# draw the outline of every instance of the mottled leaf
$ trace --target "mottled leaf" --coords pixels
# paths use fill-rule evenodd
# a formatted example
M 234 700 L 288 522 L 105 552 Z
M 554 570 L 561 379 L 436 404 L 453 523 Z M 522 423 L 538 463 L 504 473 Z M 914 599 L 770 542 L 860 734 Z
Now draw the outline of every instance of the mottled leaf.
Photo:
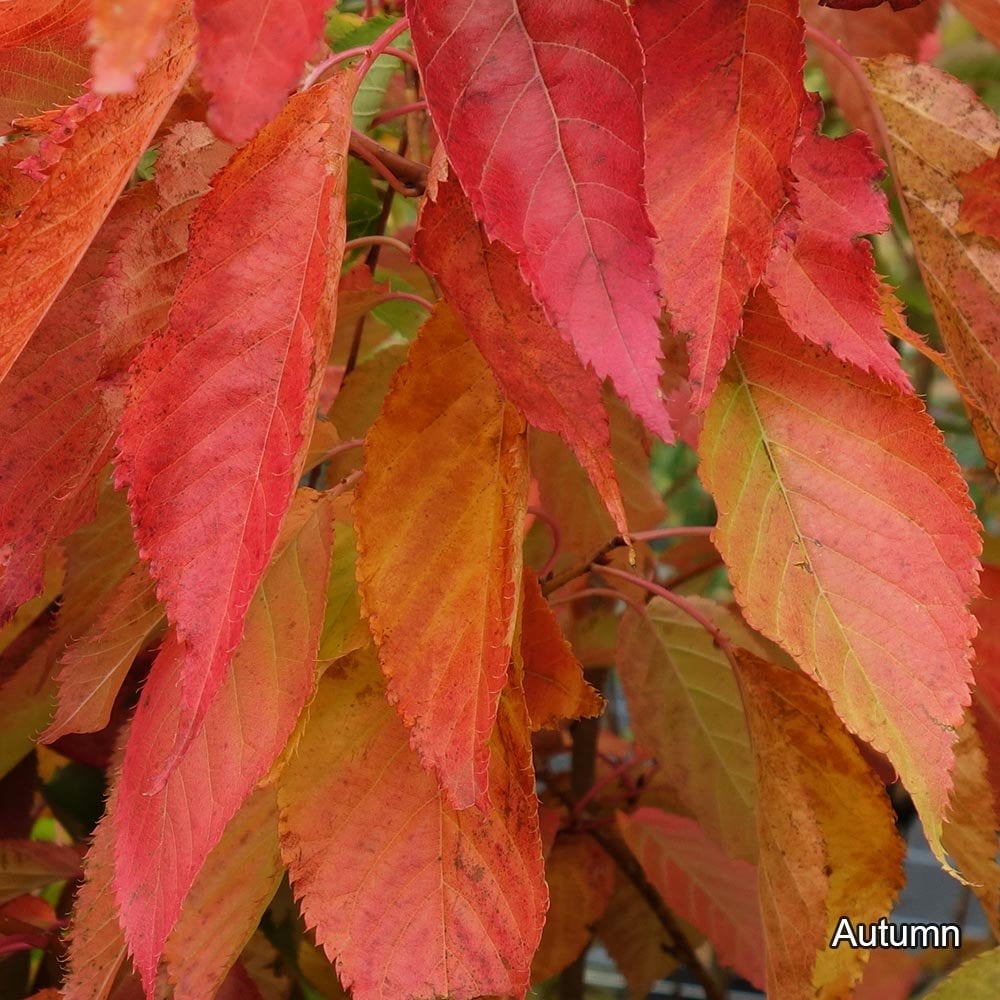
M 914 64 L 896 56 L 864 65 L 889 131 L 898 176 L 908 208 L 910 232 L 947 354 L 953 361 L 969 393 L 988 420 L 994 435 L 1000 426 L 1000 246 L 989 240 L 963 236 L 957 231 L 962 195 L 956 179 L 994 157 L 1000 144 L 1000 121 L 966 86 L 935 67 Z
M 524 419 L 503 397 L 485 362 L 450 309 L 441 303 L 421 331 L 392 383 L 381 413 L 366 437 L 364 475 L 358 486 L 354 510 L 358 537 L 358 578 L 363 608 L 368 617 L 391 698 L 411 731 L 411 739 L 426 767 L 433 768 L 456 807 L 486 806 L 489 740 L 510 657 L 521 569 L 521 539 L 527 489 Z
M 379 668 L 370 650 L 347 658 L 323 677 L 298 751 L 278 781 L 282 852 L 307 925 L 336 965 L 342 982 L 356 1000 L 406 1000 L 442 996 L 463 1000 L 489 995 L 522 995 L 527 988 L 530 962 L 540 939 L 546 904 L 535 792 L 522 692 L 511 686 L 502 698 L 490 756 L 491 805 L 484 815 L 477 809 L 453 810 L 434 777 L 426 773 L 408 745 L 407 731 L 388 701 Z

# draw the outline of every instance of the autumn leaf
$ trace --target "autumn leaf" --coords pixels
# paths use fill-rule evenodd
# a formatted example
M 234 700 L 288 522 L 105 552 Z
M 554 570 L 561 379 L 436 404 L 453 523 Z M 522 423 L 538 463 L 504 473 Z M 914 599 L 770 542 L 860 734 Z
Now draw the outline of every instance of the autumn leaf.
M 213 97 L 208 116 L 209 124 L 217 135 L 234 143 L 243 143 L 279 112 L 301 75 L 306 61 L 321 40 L 325 14 L 330 0 L 193 0 L 199 31 L 199 60 L 202 79 Z
M 738 1 L 701 4 L 643 0 L 635 5 L 634 16 L 645 53 L 646 171 L 650 216 L 657 231 L 656 262 L 674 332 L 688 338 L 693 407 L 700 411 L 706 406 L 739 331 L 744 301 L 765 272 L 777 219 L 788 198 L 787 179 L 804 93 L 801 76 L 804 54 L 797 0 Z
M 986 38 L 996 46 L 1000 46 L 1000 23 L 997 16 L 1000 12 L 1000 6 L 996 0 L 954 0 L 954 5 L 963 16 Z
M 587 0 L 556 6 L 533 3 L 480 3 L 469 18 L 469 8 L 418 0 L 408 4 L 413 44 L 421 69 L 429 107 L 450 162 L 489 238 L 502 240 L 517 256 L 520 269 L 552 324 L 573 344 L 581 360 L 607 378 L 651 430 L 667 440 L 674 438 L 658 387 L 660 350 L 658 287 L 652 264 L 651 226 L 645 214 L 643 188 L 642 55 L 626 10 L 615 3 Z
M 982 594 L 973 603 L 972 608 L 979 624 L 979 631 L 974 640 L 974 671 L 975 685 L 973 692 L 972 712 L 988 763 L 990 787 L 995 789 L 1000 788 L 1000 568 L 993 565 L 984 565 L 980 583 Z
M 925 1000 L 991 1000 L 995 993 L 997 979 L 1000 974 L 1000 948 L 994 948 L 966 962 L 925 995 Z
M 884 231 L 890 225 L 886 198 L 877 185 L 883 174 L 883 162 L 873 154 L 868 137 L 858 131 L 833 140 L 817 132 L 821 110 L 818 104 L 811 104 L 803 118 L 802 133 L 791 158 L 795 179 L 795 199 L 779 219 L 777 240 L 764 280 L 782 316 L 794 332 L 905 391 L 911 390 L 897 355 L 884 334 L 879 281 L 870 244 L 860 236 Z
M 895 159 L 896 169 L 908 210 L 909 229 L 947 354 L 953 361 L 969 393 L 988 420 L 993 436 L 1000 428 L 1000 247 L 989 241 L 963 236 L 957 230 L 963 196 L 956 177 L 969 173 L 995 156 L 1000 140 L 1000 120 L 963 84 L 932 66 L 913 64 L 899 57 L 865 63 L 865 69 L 887 125 Z
M 55 717 L 38 740 L 50 743 L 69 733 L 98 732 L 108 724 L 121 685 L 136 656 L 163 620 L 163 610 L 156 599 L 154 586 L 144 566 L 138 564 L 119 584 L 92 625 L 71 643 L 63 655 L 56 679 L 59 686 Z
M 146 67 L 133 94 L 109 97 L 80 122 L 59 161 L 59 167 L 38 187 L 19 215 L 15 224 L 0 234 L 0 378 L 6 376 L 89 245 L 190 72 L 194 57 L 194 24 L 184 11 L 174 20 L 159 56 Z M 33 266 L 36 261 L 46 261 L 44 269 Z M 79 100 L 91 99 L 87 92 Z
M 959 211 L 958 229 L 965 234 L 976 233 L 1000 242 L 1000 159 L 994 158 L 985 161 L 970 172 L 956 176 L 956 183 L 963 196 Z
M 644 807 L 629 815 L 619 812 L 617 816 L 619 828 L 628 845 L 642 865 L 646 874 L 670 908 L 708 937 L 717 950 L 720 961 L 734 969 L 756 986 L 763 987 L 765 979 L 763 925 L 757 897 L 757 872 L 754 866 L 744 861 L 731 859 L 721 851 L 692 819 L 668 814 L 658 809 Z
M 846 915 L 854 924 L 871 923 L 887 916 L 903 882 L 904 843 L 896 831 L 895 818 L 883 788 L 833 710 L 827 695 L 805 675 L 774 665 L 745 650 L 736 651 L 737 674 L 752 744 L 756 778 L 758 839 L 760 844 L 758 883 L 767 949 L 767 995 L 774 1000 L 807 996 L 831 1000 L 846 997 L 861 975 L 867 955 L 864 951 L 828 947 L 838 923 Z
M 627 612 L 620 627 L 615 665 L 627 697 L 637 742 L 658 760 L 656 783 L 665 783 L 706 833 L 731 856 L 755 863 L 757 854 L 754 777 L 747 725 L 736 681 L 723 651 L 715 644 L 711 635 L 683 612 L 660 598 L 655 598 L 645 607 L 643 617 Z M 715 602 L 692 597 L 688 599 L 735 644 L 764 653 L 754 635 L 734 614 Z
M 433 768 L 456 808 L 487 805 L 489 741 L 510 657 L 521 569 L 521 540 L 527 488 L 524 420 L 504 398 L 484 361 L 451 310 L 442 303 L 427 321 L 392 383 L 381 413 L 366 437 L 363 479 L 359 482 L 354 510 L 358 539 L 358 580 L 364 613 L 368 616 L 391 698 L 410 730 L 412 742 L 426 767 Z M 402 482 L 413 486 L 401 493 Z
M 523 694 L 510 686 L 501 700 L 490 756 L 491 806 L 485 811 L 452 809 L 434 777 L 426 773 L 408 745 L 408 733 L 388 701 L 378 665 L 370 649 L 339 662 L 322 678 L 298 752 L 278 780 L 282 851 L 304 918 L 355 1000 L 414 1000 L 435 995 L 465 1000 L 486 995 L 522 995 L 527 989 L 530 963 L 540 938 L 547 900 Z
M 161 982 L 165 979 L 171 986 L 173 1000 L 200 1000 L 204 997 L 221 997 L 219 990 L 242 950 L 253 934 L 284 873 L 278 847 L 278 819 L 275 789 L 272 785 L 255 789 L 226 826 L 219 842 L 206 859 L 195 879 L 178 920 L 165 946 Z M 234 1000 L 245 1000 L 245 994 L 237 993 Z
M 121 381 L 131 357 L 146 338 L 166 323 L 170 302 L 182 272 L 191 213 L 216 169 L 229 157 L 230 148 L 214 141 L 204 125 L 191 124 L 176 127 L 162 142 L 156 183 L 141 186 L 121 198 L 0 388 L 0 614 L 0 621 L 41 586 L 45 550 L 93 516 L 98 473 L 111 458 L 113 440 L 124 402 Z
M 155 55 L 171 17 L 175 16 L 179 0 L 94 0 L 94 14 L 91 26 L 90 42 L 94 46 L 93 65 L 95 92 L 107 94 L 131 91 L 135 86 L 136 78 L 150 58 Z
M 176 692 L 185 664 L 185 653 L 174 633 L 169 633 L 144 688 L 125 750 L 114 813 L 115 891 L 128 947 L 147 992 L 152 988 L 161 954 L 196 876 L 230 820 L 284 748 L 314 688 L 317 650 L 323 618 L 324 586 L 329 568 L 332 520 L 328 501 L 318 494 L 300 493 L 286 520 L 283 541 L 247 613 L 245 634 L 203 723 L 163 787 L 154 794 L 146 793 L 165 753 L 175 746 L 177 729 L 186 723 Z
M 121 424 L 116 483 L 128 486 L 137 539 L 182 650 L 181 707 L 174 747 L 162 747 L 161 773 L 146 776 L 159 785 L 200 725 L 243 631 L 243 617 L 271 555 L 303 463 L 326 359 L 343 234 L 344 161 L 349 129 L 350 79 L 338 77 L 291 100 L 282 114 L 232 159 L 194 215 L 187 268 L 175 298 L 167 331 L 147 343 L 133 365 L 129 398 Z
M 617 866 L 587 834 L 570 834 L 557 839 L 551 852 L 546 859 L 545 876 L 549 889 L 549 906 L 541 939 L 532 964 L 532 981 L 541 982 L 559 973 L 574 961 L 589 944 L 595 926 L 604 913 L 616 888 Z
M 548 322 L 519 273 L 516 256 L 500 242 L 491 243 L 484 234 L 456 180 L 438 182 L 433 198 L 424 201 L 414 245 L 417 259 L 435 274 L 479 351 L 488 363 L 503 392 L 536 428 L 558 434 L 573 451 L 603 501 L 619 533 L 627 534 L 626 516 L 610 450 L 610 432 L 599 381 L 593 371 L 579 361 L 572 348 Z
M 596 717 L 604 708 L 604 699 L 585 679 L 582 667 L 563 634 L 558 621 L 543 595 L 537 579 L 529 567 L 523 569 L 520 635 L 520 655 L 523 665 L 523 683 L 527 709 L 532 729 L 557 728 L 563 720 Z
M 979 900 L 989 926 L 995 933 L 1000 927 L 1000 867 L 996 861 L 1000 846 L 997 837 L 1000 815 L 995 787 L 990 783 L 989 764 L 973 715 L 967 715 L 959 729 L 955 749 L 956 764 L 953 773 L 953 787 L 942 839 L 945 848 Z
M 53 843 L 28 840 L 0 840 L 0 904 L 58 881 L 72 880 L 79 875 L 80 855 L 73 847 Z
M 89 75 L 88 55 L 84 43 L 90 8 L 89 0 L 20 0 L 15 4 L 5 4 L 0 11 L 0 136 L 14 130 L 12 123 L 15 118 L 34 115 L 56 105 L 66 105 L 75 98 Z
M 743 336 L 708 412 L 701 440 L 702 476 L 718 504 L 719 518 L 713 537 L 729 569 L 735 593 L 751 625 L 776 642 L 829 691 L 837 713 L 854 732 L 890 758 L 917 805 L 932 849 L 941 856 L 941 826 L 951 786 L 954 733 L 969 699 L 969 643 L 976 627 L 966 608 L 976 586 L 980 545 L 977 523 L 955 462 L 918 400 L 794 338 L 766 294 L 758 292 L 747 311 Z

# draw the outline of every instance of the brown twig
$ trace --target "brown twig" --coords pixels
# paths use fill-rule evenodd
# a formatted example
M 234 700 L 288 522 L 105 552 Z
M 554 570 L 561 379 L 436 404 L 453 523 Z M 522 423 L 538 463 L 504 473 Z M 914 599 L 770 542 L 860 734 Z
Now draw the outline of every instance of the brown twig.
M 375 170 L 390 186 L 396 192 L 406 197 L 418 197 L 425 192 L 428 173 L 428 167 L 389 149 L 358 130 L 352 129 L 349 147 L 349 152 Z

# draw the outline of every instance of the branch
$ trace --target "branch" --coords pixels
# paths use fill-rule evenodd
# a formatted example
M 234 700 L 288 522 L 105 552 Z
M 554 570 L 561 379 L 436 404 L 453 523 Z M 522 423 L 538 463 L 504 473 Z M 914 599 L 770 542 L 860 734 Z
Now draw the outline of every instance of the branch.
M 352 129 L 349 149 L 350 153 L 370 166 L 397 192 L 407 197 L 416 197 L 422 195 L 427 187 L 428 167 L 394 152 L 358 130 Z

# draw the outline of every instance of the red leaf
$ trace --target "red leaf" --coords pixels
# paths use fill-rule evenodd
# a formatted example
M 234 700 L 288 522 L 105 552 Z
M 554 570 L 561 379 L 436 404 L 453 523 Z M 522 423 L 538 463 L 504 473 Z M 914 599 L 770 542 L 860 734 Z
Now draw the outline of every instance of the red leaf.
M 969 700 L 969 643 L 976 626 L 966 607 L 976 588 L 980 540 L 967 489 L 953 458 L 919 400 L 800 341 L 788 329 L 765 292 L 758 292 L 747 312 L 744 333 L 707 414 L 701 441 L 701 475 L 716 500 L 720 519 L 713 535 L 749 623 L 783 647 L 830 692 L 835 709 L 851 730 L 890 758 L 919 808 L 930 845 L 941 855 L 940 831 L 951 785 L 954 731 Z
M 757 894 L 757 872 L 754 866 L 744 861 L 731 859 L 721 851 L 693 820 L 646 807 L 628 815 L 617 813 L 619 827 L 626 841 L 668 906 L 708 937 L 717 950 L 720 960 L 762 989 L 765 979 L 763 924 Z
M 646 173 L 651 217 L 659 237 L 656 260 L 674 331 L 690 338 L 692 401 L 696 411 L 705 408 L 739 331 L 744 301 L 765 272 L 777 218 L 786 200 L 787 177 L 802 104 L 803 27 L 798 15 L 798 0 L 714 0 L 710 3 L 672 0 L 640 0 L 634 11 L 646 58 Z
M 76 96 L 89 75 L 88 54 L 85 45 L 85 30 L 90 11 L 89 0 L 20 0 L 0 6 L 0 135 L 10 132 L 12 119 L 35 114 L 55 105 L 65 105 Z
M 530 567 L 525 567 L 522 576 L 522 610 L 520 652 L 523 662 L 525 698 L 532 729 L 557 728 L 563 720 L 595 717 L 604 709 L 604 699 L 585 679 L 582 666 L 575 656 L 541 590 L 537 579 Z
M 982 35 L 996 46 L 1000 46 L 1000 0 L 953 0 L 959 11 Z
M 123 416 L 117 482 L 127 484 L 140 551 L 158 584 L 157 592 L 184 648 L 177 744 L 159 764 L 168 771 L 202 720 L 242 634 L 244 614 L 270 557 L 304 461 L 324 367 L 343 238 L 345 158 L 350 124 L 350 80 L 338 77 L 299 96 L 216 177 L 193 222 L 188 265 L 174 303 L 167 332 L 148 343 L 133 366 L 130 397 Z
M 833 352 L 837 356 L 909 392 L 911 387 L 900 367 L 898 357 L 884 333 L 879 281 L 871 247 L 860 235 L 885 231 L 890 223 L 886 199 L 878 185 L 884 171 L 882 162 L 872 151 L 868 137 L 857 131 L 833 141 L 817 132 L 821 110 L 817 102 L 804 117 L 802 135 L 791 160 L 796 179 L 795 204 L 786 208 L 779 222 L 778 239 L 764 278 L 782 316 L 796 334 Z
M 147 60 L 155 55 L 171 17 L 175 15 L 179 0 L 95 0 L 90 42 L 95 48 L 93 59 L 94 89 L 100 93 L 128 92 L 134 89 L 137 75 L 141 72 Z
M 93 514 L 95 474 L 110 460 L 112 439 L 124 402 L 116 384 L 139 343 L 166 322 L 169 304 L 183 267 L 190 217 L 196 198 L 207 190 L 209 177 L 228 155 L 228 147 L 214 142 L 205 126 L 180 126 L 162 143 L 156 183 L 143 185 L 120 200 L 6 379 L 0 382 L 0 599 L 0 620 L 40 589 L 46 548 L 72 531 Z
M 1000 157 L 987 160 L 973 170 L 957 177 L 956 182 L 963 195 L 959 211 L 959 228 L 961 232 L 981 234 L 1000 242 Z
M 490 238 L 502 240 L 515 252 L 522 272 L 551 321 L 601 377 L 608 377 L 649 428 L 668 441 L 673 435 L 658 387 L 660 350 L 659 307 L 643 188 L 642 55 L 624 7 L 604 0 L 575 0 L 555 5 L 534 0 L 459 5 L 428 0 L 412 0 L 408 6 L 414 47 L 421 65 L 428 103 L 449 159 Z
M 6 375 L 81 258 L 186 79 L 193 64 L 194 26 L 190 17 L 182 14 L 172 22 L 170 33 L 158 58 L 147 67 L 133 95 L 104 98 L 101 108 L 82 120 L 59 160 L 59 166 L 34 193 L 12 227 L 0 235 L 0 378 Z
M 476 809 L 456 811 L 408 746 L 407 731 L 386 699 L 384 681 L 370 651 L 341 660 L 322 680 L 297 752 L 278 781 L 282 852 L 305 920 L 332 961 L 336 959 L 340 978 L 355 1000 L 407 1000 L 443 996 L 463 1000 L 491 994 L 524 996 L 532 957 L 539 942 L 547 899 L 525 710 L 521 691 L 510 686 L 501 700 L 490 760 L 491 806 L 484 815 Z
M 418 260 L 438 277 L 450 303 L 461 316 L 469 334 L 491 368 L 505 394 L 524 413 L 527 420 L 541 430 L 559 434 L 574 453 L 606 505 L 619 533 L 627 534 L 626 517 L 610 451 L 610 431 L 599 380 L 545 319 L 518 271 L 516 257 L 501 243 L 489 243 L 456 181 L 439 182 L 431 198 L 425 199 L 413 248 Z
M 115 892 L 120 908 L 120 921 L 136 967 L 150 993 L 164 945 L 199 870 L 228 823 L 282 751 L 314 686 L 316 655 L 323 619 L 325 589 L 313 585 L 325 580 L 329 569 L 332 515 L 329 502 L 313 493 L 302 493 L 288 514 L 284 542 L 247 613 L 245 637 L 202 724 L 165 784 L 156 794 L 146 794 L 161 759 L 177 742 L 177 730 L 186 724 L 176 691 L 185 663 L 184 650 L 171 632 L 147 680 L 128 736 L 113 816 L 115 843 Z
M 199 64 L 202 80 L 213 96 L 207 120 L 215 133 L 230 141 L 241 144 L 279 112 L 301 75 L 306 60 L 321 40 L 328 0 L 194 0 L 199 30 Z
M 412 733 L 413 744 L 427 767 L 434 769 L 455 807 L 486 806 L 489 746 L 499 696 L 506 680 L 515 623 L 527 485 L 524 419 L 502 396 L 488 368 L 448 305 L 440 303 L 421 331 L 393 381 L 379 417 L 366 436 L 364 470 L 354 507 L 358 539 L 358 587 L 391 696 Z M 401 482 L 413 487 L 401 492 Z

